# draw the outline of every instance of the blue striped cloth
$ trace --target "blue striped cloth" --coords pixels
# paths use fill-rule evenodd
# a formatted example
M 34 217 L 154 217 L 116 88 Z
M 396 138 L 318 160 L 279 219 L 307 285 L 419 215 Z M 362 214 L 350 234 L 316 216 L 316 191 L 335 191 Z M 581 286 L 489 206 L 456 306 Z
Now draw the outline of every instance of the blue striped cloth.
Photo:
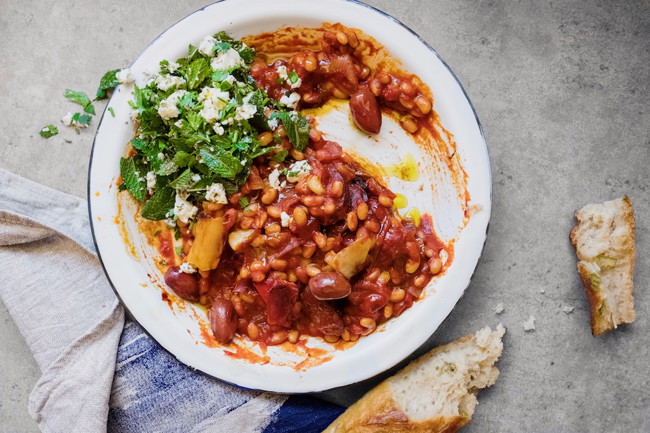
M 320 432 L 343 412 L 343 408 L 306 395 L 285 395 L 246 390 L 225 384 L 184 365 L 166 351 L 144 332 L 141 327 L 127 320 L 119 345 L 109 411 L 108 431 L 117 433 L 134 432 L 245 432 L 276 433 L 299 432 Z

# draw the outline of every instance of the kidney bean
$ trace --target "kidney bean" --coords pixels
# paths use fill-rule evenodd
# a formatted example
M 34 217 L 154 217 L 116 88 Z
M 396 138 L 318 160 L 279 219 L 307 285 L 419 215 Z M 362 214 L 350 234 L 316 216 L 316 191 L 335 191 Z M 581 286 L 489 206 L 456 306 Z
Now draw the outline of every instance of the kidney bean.
M 199 300 L 200 296 L 199 284 L 197 278 L 192 274 L 184 273 L 180 271 L 180 266 L 172 266 L 166 272 L 164 278 L 165 282 L 176 294 L 182 298 L 196 303 Z
M 301 295 L 304 310 L 314 326 L 318 331 L 325 335 L 341 335 L 345 329 L 341 316 L 334 303 L 320 300 L 315 297 L 309 288 L 306 288 Z
M 350 99 L 349 104 L 353 120 L 358 127 L 365 132 L 373 134 L 379 133 L 381 127 L 382 119 L 381 113 L 377 99 L 367 88 L 360 88 L 357 92 L 352 95 Z
M 209 312 L 209 318 L 211 327 L 213 334 L 218 342 L 224 344 L 230 341 L 234 336 L 237 329 L 238 319 L 233 303 L 229 300 L 221 298 L 216 298 L 213 302 Z
M 312 277 L 311 277 L 308 284 L 314 297 L 320 300 L 329 300 L 340 299 L 348 296 L 351 291 L 351 286 L 348 280 L 338 273 L 336 272 L 322 272 Z

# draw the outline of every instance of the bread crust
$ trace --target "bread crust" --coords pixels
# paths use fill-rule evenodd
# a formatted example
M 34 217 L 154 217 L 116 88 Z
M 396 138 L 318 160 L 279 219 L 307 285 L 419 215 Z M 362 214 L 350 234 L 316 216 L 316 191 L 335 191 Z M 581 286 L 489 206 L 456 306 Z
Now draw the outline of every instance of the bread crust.
M 593 336 L 599 336 L 615 328 L 619 325 L 634 322 L 635 318 L 633 291 L 633 272 L 635 264 L 635 224 L 633 208 L 629 197 L 625 197 L 596 205 L 588 205 L 574 213 L 577 223 L 570 233 L 570 241 L 575 248 L 578 260 L 577 267 L 590 307 L 591 328 Z M 618 229 L 616 236 L 611 242 L 609 251 L 603 250 L 602 255 L 614 257 L 606 270 L 600 267 L 591 249 L 596 240 L 590 238 L 597 229 L 612 233 Z M 604 273 L 613 271 L 619 275 L 612 287 L 599 287 Z M 595 225 L 593 219 L 599 217 L 598 212 L 605 212 L 607 207 L 616 211 L 612 218 L 601 218 L 599 226 Z
M 446 345 L 438 347 L 417 359 L 394 376 L 384 381 L 367 393 L 333 422 L 323 433 L 454 433 L 471 421 L 471 413 L 467 416 L 439 416 L 422 421 L 416 421 L 412 419 L 396 404 L 391 386 L 391 381 L 399 381 L 424 364 L 430 368 L 430 363 L 440 352 L 462 347 L 466 343 L 478 337 L 476 333 L 462 338 Z M 501 354 L 502 348 L 501 337 L 506 330 L 500 325 L 494 335 L 498 337 L 496 348 L 496 356 L 489 367 L 494 370 L 492 378 L 487 382 L 486 386 L 491 386 L 498 375 L 498 370 L 492 365 Z M 422 383 L 422 392 L 427 392 L 426 388 L 433 388 L 431 383 Z

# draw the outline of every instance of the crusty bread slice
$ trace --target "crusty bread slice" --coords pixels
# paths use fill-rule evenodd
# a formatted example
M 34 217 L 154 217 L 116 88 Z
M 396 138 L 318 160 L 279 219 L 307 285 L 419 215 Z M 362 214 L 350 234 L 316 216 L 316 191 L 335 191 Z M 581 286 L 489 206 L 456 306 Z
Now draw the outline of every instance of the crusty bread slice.
M 495 384 L 499 371 L 494 365 L 503 350 L 502 337 L 506 330 L 500 323 L 495 332 L 487 326 L 476 333 L 430 351 L 393 376 L 372 389 L 331 424 L 323 433 L 379 433 L 399 432 L 422 433 L 454 433 L 470 421 L 478 402 L 476 396 L 477 390 Z
M 635 223 L 632 205 L 629 198 L 625 197 L 599 204 L 589 204 L 576 212 L 577 226 L 571 231 L 570 239 L 575 248 L 578 260 L 577 267 L 591 307 L 591 327 L 593 336 L 600 335 L 622 324 L 634 322 L 635 318 L 633 291 L 633 273 L 635 261 Z

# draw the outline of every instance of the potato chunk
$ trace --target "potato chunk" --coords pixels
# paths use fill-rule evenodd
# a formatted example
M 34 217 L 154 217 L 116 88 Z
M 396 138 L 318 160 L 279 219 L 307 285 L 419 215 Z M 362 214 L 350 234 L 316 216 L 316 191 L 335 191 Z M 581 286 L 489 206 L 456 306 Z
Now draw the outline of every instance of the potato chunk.
M 195 266 L 201 271 L 208 271 L 214 269 L 218 266 L 221 254 L 222 254 L 226 238 L 226 231 L 224 225 L 224 219 L 222 216 L 213 218 L 209 217 L 199 218 L 194 227 L 195 238 L 187 258 L 187 261 Z

